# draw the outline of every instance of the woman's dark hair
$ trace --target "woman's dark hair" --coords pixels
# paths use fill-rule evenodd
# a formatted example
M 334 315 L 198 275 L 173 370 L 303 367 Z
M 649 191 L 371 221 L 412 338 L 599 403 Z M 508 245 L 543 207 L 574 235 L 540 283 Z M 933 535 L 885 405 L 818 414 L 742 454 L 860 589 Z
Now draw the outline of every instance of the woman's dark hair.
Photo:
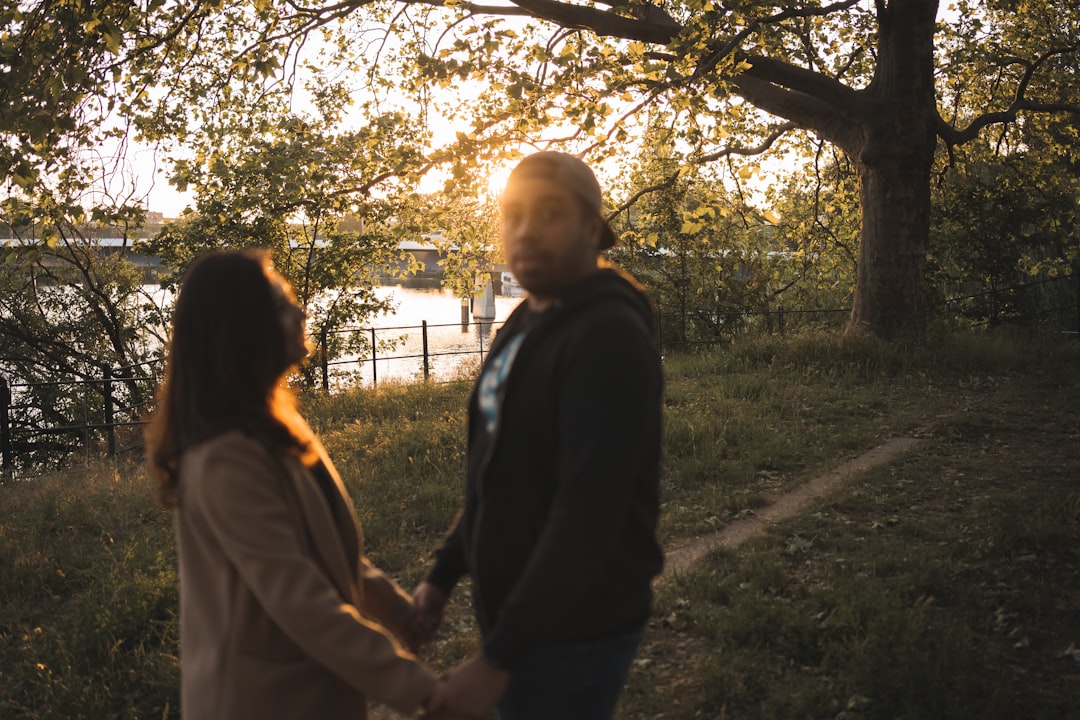
M 258 439 L 272 449 L 293 450 L 301 454 L 310 449 L 310 431 L 295 409 L 295 401 L 283 383 L 289 367 L 284 329 L 273 285 L 278 282 L 287 295 L 292 291 L 273 269 L 266 251 L 218 251 L 201 256 L 186 270 L 174 308 L 171 337 L 164 379 L 158 390 L 156 411 L 145 433 L 151 470 L 158 482 L 158 499 L 167 507 L 176 506 L 180 457 L 185 448 L 226 431 L 238 429 Z

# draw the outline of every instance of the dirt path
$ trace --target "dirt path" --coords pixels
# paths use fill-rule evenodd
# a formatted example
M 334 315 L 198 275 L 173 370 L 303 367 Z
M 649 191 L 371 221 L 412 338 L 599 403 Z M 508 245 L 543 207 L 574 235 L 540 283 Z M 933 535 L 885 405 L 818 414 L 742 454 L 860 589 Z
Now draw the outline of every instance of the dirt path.
M 824 495 L 840 483 L 854 475 L 875 466 L 889 462 L 911 449 L 919 442 L 913 438 L 902 437 L 893 439 L 841 465 L 828 473 L 813 479 L 796 489 L 782 496 L 773 503 L 756 511 L 749 517 L 737 520 L 715 533 L 699 538 L 688 545 L 667 553 L 664 572 L 661 580 L 685 571 L 715 548 L 735 548 L 751 537 L 760 533 L 771 524 L 793 516 L 809 502 Z

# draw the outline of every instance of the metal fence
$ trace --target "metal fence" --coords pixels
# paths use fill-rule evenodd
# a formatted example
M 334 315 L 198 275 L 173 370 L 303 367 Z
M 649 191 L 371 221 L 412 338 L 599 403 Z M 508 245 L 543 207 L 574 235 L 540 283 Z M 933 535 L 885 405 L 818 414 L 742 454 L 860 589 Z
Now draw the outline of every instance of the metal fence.
M 962 319 L 968 318 L 972 327 L 992 328 L 1004 324 L 1014 324 L 1028 326 L 1048 325 L 1055 326 L 1067 334 L 1074 334 L 1080 331 L 1080 274 L 1048 278 L 971 293 L 961 293 L 945 299 L 939 306 L 946 308 L 953 317 Z
M 160 377 L 160 360 L 132 366 L 103 369 L 100 377 L 40 382 L 17 382 L 0 374 L 0 468 L 42 464 L 37 459 L 82 453 L 112 456 L 142 447 L 141 432 L 135 431 L 147 423 L 153 390 Z M 350 328 L 335 331 L 342 334 L 363 334 L 369 339 L 367 356 L 330 360 L 324 350 L 327 338 L 322 338 L 311 362 L 318 384 L 326 391 L 347 385 L 378 384 L 381 380 L 400 379 L 446 380 L 454 377 L 460 362 L 445 362 L 440 376 L 435 365 L 441 360 L 475 358 L 479 367 L 490 348 L 491 337 L 501 324 L 483 320 L 434 326 L 424 321 L 417 326 Z M 430 334 L 453 330 L 461 333 L 464 328 L 469 336 L 448 349 L 432 350 Z M 44 408 L 39 398 L 53 388 L 64 397 L 63 408 L 53 404 Z M 122 391 L 122 384 L 143 383 L 143 391 L 136 402 L 126 401 L 134 394 Z M 387 364 L 416 363 L 417 373 L 407 375 L 398 368 L 386 368 Z M 61 421 L 48 420 L 62 416 Z
M 119 437 L 126 430 L 144 424 L 157 376 L 151 372 L 154 361 L 114 368 L 105 366 L 100 377 L 25 383 L 11 381 L 0 375 L 0 466 L 6 469 L 14 467 L 17 459 L 32 463 L 34 456 L 47 457 L 69 454 L 80 449 L 89 452 L 96 449 L 111 457 L 128 448 L 119 447 Z M 45 405 L 50 397 L 62 397 L 63 401 Z M 131 390 L 141 387 L 141 392 Z
M 0 464 L 4 468 L 34 464 L 35 458 L 81 451 L 111 456 L 142 447 L 141 433 L 134 431 L 146 422 L 153 388 L 160 376 L 153 362 L 118 368 L 103 368 L 101 377 L 33 383 L 13 382 L 0 375 Z M 490 348 L 492 338 L 501 323 L 477 321 L 433 326 L 425 321 L 419 326 L 351 328 L 336 332 L 366 335 L 367 356 L 332 360 L 317 348 L 308 377 L 325 391 L 370 382 L 372 386 L 388 378 L 436 381 L 465 376 L 475 368 L 464 366 L 462 360 L 475 359 L 478 368 Z M 1073 278 L 1058 278 L 1003 289 L 954 296 L 934 306 L 960 319 L 967 313 L 985 319 L 970 322 L 969 327 L 991 327 L 1007 322 L 1050 323 L 1072 334 L 1080 330 L 1080 306 L 1072 289 Z M 782 307 L 766 311 L 737 311 L 704 315 L 659 314 L 662 351 L 725 343 L 740 333 L 781 334 L 808 327 L 841 328 L 850 309 L 790 309 Z M 64 421 L 48 423 L 44 419 L 58 414 L 57 408 L 42 408 L 31 401 L 49 387 L 65 391 Z M 1030 302 L 1028 294 L 1043 292 L 1049 283 L 1067 284 L 1069 296 L 1059 304 Z M 448 349 L 432 350 L 431 333 L 456 332 L 466 337 Z M 410 373 L 392 369 L 391 363 L 413 364 Z M 322 337 L 319 349 L 327 347 L 327 337 Z M 135 383 L 142 392 L 132 392 Z
M 463 361 L 474 358 L 481 365 L 490 347 L 495 331 L 502 325 L 502 321 L 474 320 L 470 322 L 434 324 L 423 321 L 419 325 L 355 328 L 346 328 L 333 331 L 334 336 L 363 336 L 365 343 L 365 356 L 346 356 L 331 360 L 326 351 L 329 343 L 326 333 L 320 337 L 311 362 L 313 368 L 317 368 L 317 383 L 327 392 L 342 386 L 355 386 L 369 383 L 376 387 L 382 379 L 437 381 L 456 378 L 464 368 Z

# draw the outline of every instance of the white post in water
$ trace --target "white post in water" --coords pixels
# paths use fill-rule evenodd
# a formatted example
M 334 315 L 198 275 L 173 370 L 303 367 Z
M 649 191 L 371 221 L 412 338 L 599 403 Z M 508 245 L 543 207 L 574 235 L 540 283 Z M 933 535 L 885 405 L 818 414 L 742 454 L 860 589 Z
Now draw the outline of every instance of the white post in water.
M 496 314 L 495 305 L 494 291 L 490 273 L 485 273 L 482 283 L 482 293 L 473 299 L 473 317 L 477 320 L 493 320 Z

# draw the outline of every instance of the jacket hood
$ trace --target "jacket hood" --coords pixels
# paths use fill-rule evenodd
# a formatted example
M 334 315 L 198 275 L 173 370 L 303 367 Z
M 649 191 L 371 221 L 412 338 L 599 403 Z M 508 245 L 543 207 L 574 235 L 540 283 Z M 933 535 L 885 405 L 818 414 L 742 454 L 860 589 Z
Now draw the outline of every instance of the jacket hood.
M 658 327 L 655 307 L 638 281 L 628 273 L 610 264 L 603 264 L 596 272 L 569 287 L 560 300 L 559 305 L 566 311 L 570 311 L 580 306 L 587 305 L 597 300 L 615 297 L 629 305 L 641 318 L 655 340 L 658 332 Z

